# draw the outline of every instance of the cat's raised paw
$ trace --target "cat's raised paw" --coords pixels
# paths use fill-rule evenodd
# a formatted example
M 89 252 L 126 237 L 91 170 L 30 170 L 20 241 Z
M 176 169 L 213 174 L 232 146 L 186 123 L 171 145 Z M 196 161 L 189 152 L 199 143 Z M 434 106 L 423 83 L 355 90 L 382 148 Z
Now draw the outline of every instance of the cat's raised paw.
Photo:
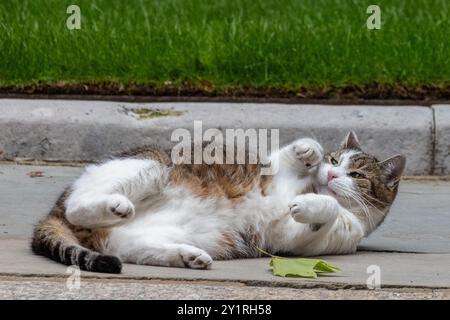
M 290 213 L 293 219 L 298 222 L 303 223 L 309 223 L 308 217 L 309 219 L 312 214 L 311 210 L 312 211 L 310 206 L 308 206 L 308 201 L 302 197 L 301 196 L 297 196 L 294 200 L 289 203 L 289 207 Z
M 301 139 L 297 141 L 293 144 L 292 149 L 296 157 L 308 168 L 313 167 L 317 165 L 322 161 L 323 157 L 323 150 L 320 144 L 313 139 L 305 138 L 306 139 Z
M 135 213 L 134 205 L 133 205 L 129 199 L 124 196 L 117 194 L 116 195 L 112 195 L 108 197 L 107 208 L 108 212 L 118 217 L 125 219 L 129 219 L 133 217 Z
M 181 254 L 185 265 L 190 268 L 197 269 L 210 269 L 213 261 L 211 257 L 203 250 L 199 249 L 193 249 L 191 250 L 186 250 Z

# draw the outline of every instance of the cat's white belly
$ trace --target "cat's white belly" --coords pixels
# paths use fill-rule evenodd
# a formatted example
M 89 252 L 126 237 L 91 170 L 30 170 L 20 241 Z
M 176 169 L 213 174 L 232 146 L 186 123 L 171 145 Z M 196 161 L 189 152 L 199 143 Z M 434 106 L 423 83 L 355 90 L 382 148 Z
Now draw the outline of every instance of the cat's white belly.
M 187 189 L 179 186 L 166 187 L 163 194 L 157 199 L 148 199 L 148 204 L 143 203 L 136 206 L 136 215 L 130 222 L 113 228 L 105 249 L 105 253 L 118 256 L 125 261 L 136 261 L 135 256 L 145 256 L 145 250 L 152 251 L 153 247 L 163 248 L 167 244 L 188 245 L 204 250 L 214 259 L 223 256 L 223 242 L 225 238 L 234 240 L 234 252 L 247 252 L 253 250 L 252 244 L 248 242 L 248 238 L 257 237 L 259 246 L 274 253 L 283 252 L 301 255 L 315 255 L 323 253 L 344 252 L 354 250 L 343 247 L 354 247 L 353 241 L 344 241 L 343 236 L 332 231 L 333 224 L 314 232 L 309 224 L 295 222 L 289 212 L 289 203 L 293 196 L 287 189 L 264 196 L 259 191 L 251 192 L 235 203 L 223 198 L 200 198 Z M 150 255 L 155 256 L 154 252 Z
M 257 234 L 263 245 L 276 239 L 284 239 L 283 235 L 269 232 L 269 228 L 273 228 L 273 223 L 282 219 L 292 219 L 288 214 L 287 205 L 290 195 L 280 196 L 264 196 L 257 192 L 252 192 L 236 204 L 222 198 L 210 198 L 206 199 L 195 196 L 188 190 L 182 187 L 167 187 L 163 198 L 167 200 L 161 200 L 155 205 L 137 207 L 136 215 L 132 221 L 112 229 L 105 253 L 123 256 L 123 250 L 132 251 L 135 245 L 141 247 L 143 243 L 153 244 L 166 242 L 171 243 L 188 244 L 203 249 L 214 257 L 221 249 L 221 239 L 225 237 L 239 237 L 240 234 L 245 236 L 250 231 Z M 303 227 L 298 223 L 299 228 Z

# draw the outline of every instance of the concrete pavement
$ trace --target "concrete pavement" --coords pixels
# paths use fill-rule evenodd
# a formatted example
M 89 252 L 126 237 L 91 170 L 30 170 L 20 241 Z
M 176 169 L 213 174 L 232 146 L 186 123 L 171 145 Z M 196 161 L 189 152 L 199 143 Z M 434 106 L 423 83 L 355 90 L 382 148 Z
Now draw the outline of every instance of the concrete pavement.
M 253 286 L 307 288 L 327 288 L 332 289 L 367 288 L 366 282 L 370 274 L 367 273 L 367 268 L 374 265 L 380 267 L 381 273 L 381 285 L 386 288 L 409 287 L 440 288 L 450 288 L 450 254 L 425 254 L 374 252 L 361 251 L 354 255 L 336 256 L 328 256 L 324 258 L 340 267 L 343 271 L 335 274 L 319 277 L 313 280 L 294 278 L 274 277 L 268 267 L 269 258 L 235 260 L 227 261 L 215 261 L 211 270 L 198 270 L 183 268 L 173 268 L 125 264 L 122 274 L 117 275 L 82 272 L 82 278 L 117 279 L 146 279 L 181 280 L 186 281 L 201 280 L 227 282 L 238 282 Z M 33 255 L 30 251 L 27 240 L 13 240 L 2 239 L 0 243 L 0 275 L 55 277 L 68 277 L 66 266 L 54 262 L 46 258 Z
M 449 230 L 450 222 L 450 183 L 441 181 L 408 181 L 401 182 L 400 194 L 386 220 L 380 228 L 361 244 L 364 249 L 390 251 L 441 253 L 450 253 L 450 234 Z M 2 201 L 2 207 L 0 207 L 0 237 L 10 237 L 22 239 L 28 237 L 32 230 L 32 223 L 49 210 L 63 189 L 71 183 L 82 171 L 82 167 L 40 166 L 34 166 L 5 164 L 0 166 L 0 193 Z M 42 177 L 30 178 L 29 172 L 42 171 Z
M 198 270 L 131 265 L 125 265 L 123 273 L 119 275 L 101 274 L 82 272 L 82 279 L 90 281 L 97 279 L 109 287 L 118 281 L 129 281 L 133 283 L 142 280 L 180 281 L 176 283 L 185 289 L 178 291 L 174 287 L 166 292 L 185 292 L 182 290 L 198 290 L 188 287 L 200 281 L 212 281 L 220 283 L 220 288 L 230 283 L 248 286 L 284 288 L 315 288 L 317 296 L 327 295 L 320 291 L 324 288 L 339 289 L 351 288 L 364 289 L 369 275 L 366 268 L 373 265 L 380 266 L 382 288 L 431 288 L 437 288 L 440 295 L 444 294 L 450 286 L 450 236 L 448 229 L 450 222 L 449 200 L 450 183 L 441 181 L 403 181 L 398 199 L 382 227 L 362 243 L 360 252 L 354 255 L 324 257 L 341 267 L 343 272 L 318 278 L 314 280 L 275 277 L 270 272 L 267 258 L 226 261 L 215 261 L 211 270 Z M 66 267 L 39 256 L 35 256 L 30 252 L 28 245 L 33 223 L 46 213 L 62 189 L 72 181 L 80 172 L 82 168 L 50 166 L 20 166 L 4 163 L 0 168 L 0 193 L 1 197 L 0 218 L 0 275 L 7 277 L 17 277 L 12 280 L 0 279 L 0 287 L 11 288 L 3 296 L 7 298 L 15 294 L 10 284 L 18 284 L 31 276 L 38 277 L 33 284 L 25 287 L 38 288 L 38 282 L 49 290 L 41 293 L 50 297 L 58 294 L 58 288 L 53 288 L 41 277 L 50 278 L 50 282 L 68 278 Z M 204 297 L 208 291 L 212 297 L 222 297 L 212 289 L 200 288 L 199 297 Z M 233 290 L 229 291 L 237 297 L 241 294 L 252 296 L 252 292 Z M 41 171 L 41 177 L 30 177 L 29 172 Z M 435 291 L 427 291 L 427 297 L 437 296 Z M 254 291 L 254 297 L 263 298 Z M 153 297 L 148 292 L 143 296 Z M 40 295 L 38 291 L 29 295 Z M 298 298 L 303 295 L 297 292 Z

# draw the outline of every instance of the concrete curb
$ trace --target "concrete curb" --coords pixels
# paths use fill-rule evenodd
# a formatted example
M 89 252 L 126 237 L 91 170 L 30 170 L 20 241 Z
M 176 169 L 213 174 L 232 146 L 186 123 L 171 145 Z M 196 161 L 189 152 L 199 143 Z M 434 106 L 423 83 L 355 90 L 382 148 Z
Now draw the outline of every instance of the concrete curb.
M 174 144 L 171 140 L 171 134 L 177 128 L 187 128 L 192 134 L 194 121 L 202 120 L 203 131 L 209 128 L 216 128 L 220 130 L 240 128 L 256 128 L 279 129 L 280 144 L 284 144 L 302 136 L 312 136 L 321 141 L 326 149 L 334 149 L 349 130 L 356 131 L 365 149 L 382 159 L 402 152 L 408 159 L 406 175 L 450 174 L 450 161 L 447 157 L 450 150 L 450 108 L 442 104 L 431 108 L 415 106 L 346 106 L 300 105 L 233 103 L 131 103 L 96 101 L 38 100 L 2 99 L 0 103 L 0 160 L 11 160 L 18 157 L 52 160 L 92 161 L 100 159 L 111 153 L 145 144 L 157 144 L 168 148 Z M 134 110 L 143 108 L 153 110 L 164 110 L 170 114 L 141 120 Z

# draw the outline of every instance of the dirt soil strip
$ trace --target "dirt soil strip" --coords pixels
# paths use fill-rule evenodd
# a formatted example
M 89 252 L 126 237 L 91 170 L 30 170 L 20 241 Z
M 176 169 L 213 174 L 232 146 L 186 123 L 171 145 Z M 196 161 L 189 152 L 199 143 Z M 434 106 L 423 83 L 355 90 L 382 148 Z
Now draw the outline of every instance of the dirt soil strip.
M 308 104 L 355 105 L 353 104 L 372 105 L 418 105 L 429 106 L 433 104 L 445 104 L 450 102 L 450 85 L 436 86 L 429 86 L 425 85 L 412 87 L 401 85 L 385 85 L 376 83 L 358 86 L 354 85 L 291 89 L 270 87 L 247 87 L 243 86 L 237 87 L 217 88 L 208 83 L 158 86 L 147 85 L 110 83 L 83 83 L 75 84 L 64 82 L 53 84 L 41 84 L 25 86 L 8 86 L 0 87 L 0 98 L 66 99 L 95 100 L 111 100 L 129 102 L 161 102 L 165 101 L 202 102 L 242 102 Z

